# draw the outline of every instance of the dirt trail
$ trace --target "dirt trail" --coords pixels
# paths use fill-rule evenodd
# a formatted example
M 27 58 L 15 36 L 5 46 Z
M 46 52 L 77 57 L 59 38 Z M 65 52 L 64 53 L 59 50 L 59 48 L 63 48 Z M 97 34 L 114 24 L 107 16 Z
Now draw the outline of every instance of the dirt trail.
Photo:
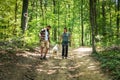
M 37 47 L 35 52 L 23 51 L 25 52 L 19 52 L 13 56 L 14 55 L 7 55 L 7 58 L 2 58 L 3 56 L 6 57 L 3 53 L 1 57 L 0 55 L 1 60 L 0 58 L 0 80 L 110 80 L 107 76 L 102 73 L 99 66 L 99 63 L 95 61 L 92 57 L 90 57 L 92 48 L 82 48 L 82 47 L 77 49 L 71 50 L 69 51 L 69 55 L 68 59 L 63 59 L 62 60 L 61 55 L 59 52 L 59 56 L 55 58 L 51 57 L 49 53 L 47 57 L 49 59 L 47 60 L 40 60 L 39 57 L 40 56 Z M 9 57 L 9 61 L 8 59 Z

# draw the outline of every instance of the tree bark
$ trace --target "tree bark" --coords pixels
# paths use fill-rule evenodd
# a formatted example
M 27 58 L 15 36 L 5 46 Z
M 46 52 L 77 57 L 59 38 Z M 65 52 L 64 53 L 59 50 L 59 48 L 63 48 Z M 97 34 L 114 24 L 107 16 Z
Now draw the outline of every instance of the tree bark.
M 47 1 L 49 0 L 44 0 L 44 12 L 45 16 L 44 14 L 45 21 L 45 25 L 47 25 L 47 19 L 46 15 L 47 11 L 47 6 L 48 2 Z
M 101 24 L 99 23 L 100 19 L 100 14 L 101 16 L 100 7 L 101 7 L 100 4 L 101 6 L 100 0 L 97 0 L 96 4 L 97 2 L 97 6 L 95 7 L 97 7 L 96 11 L 97 9 L 96 14 L 96 27 L 97 25 L 96 30 L 96 35 L 100 35 L 98 34 L 102 31 L 101 30 L 100 28 L 102 27 L 97 27 Z
M 81 34 L 82 34 L 81 39 L 81 43 L 82 41 L 81 45 L 84 46 L 84 32 L 83 19 L 83 0 L 81 0 L 81 31 L 82 29 Z
M 58 29 L 57 27 L 58 35 L 58 40 L 59 42 L 60 30 L 59 32 L 60 28 L 60 19 L 59 15 L 60 9 L 60 5 L 59 0 L 58 1 Z
M 118 0 L 117 4 L 116 2 L 117 6 L 116 4 L 117 10 L 117 19 L 116 23 L 117 29 L 117 38 L 119 38 L 120 30 L 119 32 L 120 26 L 120 12 L 119 14 L 120 8 L 120 0 Z
M 23 33 L 23 35 L 27 27 L 27 22 L 28 10 L 28 1 L 30 0 L 23 0 L 22 12 L 21 25 L 21 26 Z
M 105 15 L 106 17 L 105 10 L 105 0 L 103 0 L 102 3 L 102 13 L 103 21 L 102 25 L 103 23 L 102 27 L 102 31 L 104 31 L 102 33 L 104 37 L 106 34 L 106 19 Z
M 38 4 L 37 6 L 38 0 L 36 0 L 35 5 L 36 3 L 35 8 L 36 6 L 36 11 L 37 13 L 38 8 Z M 37 22 L 38 15 L 39 14 L 35 13 L 35 16 Z M 36 24 L 36 26 L 37 26 L 37 25 Z
M 92 37 L 92 50 L 94 54 L 96 52 L 95 43 L 95 34 L 96 20 L 96 16 L 95 18 L 96 14 L 95 16 L 96 12 L 95 13 L 96 9 L 95 11 L 96 7 L 96 0 L 89 0 L 90 2 L 89 1 L 90 9 L 90 21 L 91 25 Z
M 63 27 L 67 27 L 67 6 L 66 8 L 67 5 L 64 1 L 65 9 L 65 16 L 64 14 L 65 18 L 64 20 L 66 21 L 64 21 L 65 23 L 64 22 L 65 26 Z
M 45 21 L 44 16 L 44 11 L 43 4 L 43 0 L 40 0 L 40 6 L 41 10 L 42 14 L 41 12 L 43 21 L 42 20 L 43 23 L 42 24 L 43 26 Z
M 110 23 L 109 21 L 110 28 L 112 26 L 111 23 L 112 23 L 111 20 L 111 0 L 109 2 L 109 9 L 110 13 L 109 11 L 110 19 Z
M 56 24 L 56 20 L 54 19 L 54 41 L 57 41 L 57 30 L 55 24 Z M 53 0 L 53 10 L 54 8 L 53 12 L 54 16 L 55 19 L 56 9 L 56 2 L 57 1 Z

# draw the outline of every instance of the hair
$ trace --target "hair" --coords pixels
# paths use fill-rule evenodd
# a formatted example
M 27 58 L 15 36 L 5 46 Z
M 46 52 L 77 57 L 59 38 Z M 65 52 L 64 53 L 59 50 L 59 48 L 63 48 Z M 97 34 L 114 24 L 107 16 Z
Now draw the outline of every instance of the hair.
M 67 29 L 66 26 L 64 29 L 68 30 Z
M 67 28 L 66 27 L 63 29 L 67 31 Z
M 49 24 L 47 27 L 51 28 L 51 26 Z

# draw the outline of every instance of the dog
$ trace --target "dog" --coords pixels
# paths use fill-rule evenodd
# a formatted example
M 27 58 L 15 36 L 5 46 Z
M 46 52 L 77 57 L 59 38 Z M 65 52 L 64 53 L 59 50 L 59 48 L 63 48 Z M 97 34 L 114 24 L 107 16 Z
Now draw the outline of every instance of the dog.
M 52 57 L 58 57 L 59 49 L 59 45 L 57 44 L 52 48 L 51 53 Z

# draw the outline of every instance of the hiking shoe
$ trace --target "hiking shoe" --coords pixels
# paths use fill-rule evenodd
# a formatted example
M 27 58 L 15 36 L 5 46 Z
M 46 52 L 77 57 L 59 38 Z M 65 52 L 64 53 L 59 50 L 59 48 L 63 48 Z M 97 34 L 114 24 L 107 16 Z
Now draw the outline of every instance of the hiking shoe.
M 48 59 L 44 56 L 43 59 L 46 60 Z
M 40 60 L 43 60 L 42 56 L 41 58 L 40 56 Z
M 67 59 L 67 57 L 64 58 Z
M 40 59 L 43 60 L 43 56 L 41 54 Z

